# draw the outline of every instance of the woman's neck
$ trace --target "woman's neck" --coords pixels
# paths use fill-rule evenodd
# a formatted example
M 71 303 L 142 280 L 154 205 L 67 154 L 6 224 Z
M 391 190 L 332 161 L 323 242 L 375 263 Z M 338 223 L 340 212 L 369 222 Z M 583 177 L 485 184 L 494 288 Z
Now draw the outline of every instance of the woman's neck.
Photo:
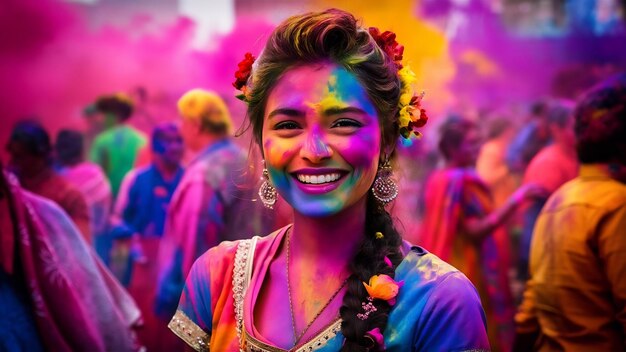
M 294 223 L 291 235 L 291 249 L 293 257 L 308 261 L 316 262 L 324 267 L 331 265 L 341 271 L 346 270 L 350 261 L 358 251 L 364 237 L 366 208 L 366 196 L 363 199 L 338 214 L 322 218 L 305 216 L 297 213 L 294 214 Z

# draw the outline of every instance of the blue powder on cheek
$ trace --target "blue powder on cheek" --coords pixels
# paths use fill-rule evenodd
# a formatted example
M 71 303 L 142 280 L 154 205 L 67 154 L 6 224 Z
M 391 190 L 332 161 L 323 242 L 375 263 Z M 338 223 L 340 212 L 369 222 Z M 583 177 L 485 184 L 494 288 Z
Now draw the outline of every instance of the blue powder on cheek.
M 267 169 L 269 174 L 270 182 L 273 184 L 275 188 L 280 189 L 288 189 L 289 185 L 287 177 L 289 177 L 285 172 L 277 170 L 278 169 L 273 168 L 269 165 L 267 165 Z

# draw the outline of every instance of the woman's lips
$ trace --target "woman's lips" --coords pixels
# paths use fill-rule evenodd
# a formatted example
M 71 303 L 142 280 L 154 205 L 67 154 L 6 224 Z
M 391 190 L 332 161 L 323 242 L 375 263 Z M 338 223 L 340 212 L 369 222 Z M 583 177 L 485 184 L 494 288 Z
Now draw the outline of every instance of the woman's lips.
M 348 172 L 344 170 L 330 169 L 307 169 L 303 170 L 300 170 L 290 173 L 294 179 L 296 184 L 304 193 L 313 194 L 321 194 L 329 192 L 335 189 L 340 185 L 343 178 Z

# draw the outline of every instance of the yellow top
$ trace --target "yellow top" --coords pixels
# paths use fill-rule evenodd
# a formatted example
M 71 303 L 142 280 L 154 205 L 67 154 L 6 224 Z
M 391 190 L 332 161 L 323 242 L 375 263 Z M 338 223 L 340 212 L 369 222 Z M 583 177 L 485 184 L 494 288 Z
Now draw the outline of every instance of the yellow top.
M 559 188 L 550 198 L 537 219 L 531 244 L 530 269 L 531 278 L 528 282 L 523 301 L 516 316 L 519 334 L 540 332 L 538 343 L 539 350 L 596 351 L 626 351 L 625 335 L 626 331 L 626 185 L 611 178 L 606 170 L 597 165 L 582 165 L 578 177 Z

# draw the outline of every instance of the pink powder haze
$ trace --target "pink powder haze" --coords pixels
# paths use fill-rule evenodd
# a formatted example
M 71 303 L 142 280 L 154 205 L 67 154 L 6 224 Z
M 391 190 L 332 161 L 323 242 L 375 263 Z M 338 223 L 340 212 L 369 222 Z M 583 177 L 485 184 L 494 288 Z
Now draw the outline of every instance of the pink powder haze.
M 206 44 L 214 50 L 206 51 L 192 48 L 194 33 L 194 22 L 181 17 L 155 31 L 153 21 L 146 16 L 138 17 L 123 29 L 105 25 L 94 31 L 80 16 L 80 8 L 53 0 L 5 0 L 0 8 L 0 72 L 0 97 L 3 127 L 0 131 L 0 140 L 4 147 L 13 122 L 25 117 L 35 117 L 41 120 L 53 135 L 62 127 L 85 128 L 81 112 L 100 95 L 116 92 L 126 92 L 136 100 L 138 113 L 134 123 L 143 129 L 149 129 L 155 122 L 176 119 L 175 101 L 188 89 L 202 87 L 218 91 L 230 105 L 236 125 L 242 121 L 244 106 L 234 98 L 235 90 L 231 85 L 237 65 L 246 51 L 259 52 L 273 26 L 263 20 L 239 18 L 232 31 L 224 36 L 212 39 L 215 43 Z
M 236 92 L 231 85 L 237 65 L 247 51 L 257 57 L 276 22 L 276 13 L 285 14 L 336 6 L 352 11 L 368 25 L 378 25 L 405 34 L 399 38 L 407 48 L 406 58 L 422 76 L 418 87 L 428 92 L 424 104 L 433 120 L 424 130 L 427 141 L 439 119 L 450 111 L 470 111 L 521 102 L 529 103 L 549 95 L 570 98 L 611 71 L 623 69 L 626 55 L 623 35 L 605 38 L 573 35 L 561 38 L 519 38 L 505 30 L 497 17 L 469 12 L 473 30 L 460 32 L 468 34 L 448 41 L 436 24 L 436 13 L 417 13 L 415 4 L 427 3 L 406 1 L 385 5 L 384 12 L 367 2 L 357 6 L 350 2 L 303 1 L 300 7 L 289 8 L 287 2 L 259 11 L 240 11 L 254 17 L 238 16 L 232 30 L 227 34 L 212 37 L 205 45 L 192 44 L 196 33 L 195 24 L 190 19 L 174 17 L 172 7 L 167 22 L 138 12 L 133 20 L 121 21 L 118 16 L 131 8 L 117 4 L 116 11 L 106 7 L 72 4 L 55 0 L 3 0 L 0 10 L 0 102 L 3 126 L 0 130 L 0 142 L 4 147 L 11 125 L 18 119 L 29 116 L 39 117 L 53 135 L 64 126 L 87 130 L 81 112 L 100 95 L 126 91 L 136 101 L 136 112 L 132 123 L 147 132 L 157 122 L 176 119 L 175 101 L 188 89 L 199 87 L 215 90 L 223 96 L 231 110 L 235 124 L 239 127 L 245 113 L 245 105 L 234 98 Z M 409 18 L 408 27 L 386 24 L 395 12 Z M 98 11 L 98 21 L 88 21 L 87 11 Z M 437 47 L 412 53 L 410 49 L 423 49 Z

